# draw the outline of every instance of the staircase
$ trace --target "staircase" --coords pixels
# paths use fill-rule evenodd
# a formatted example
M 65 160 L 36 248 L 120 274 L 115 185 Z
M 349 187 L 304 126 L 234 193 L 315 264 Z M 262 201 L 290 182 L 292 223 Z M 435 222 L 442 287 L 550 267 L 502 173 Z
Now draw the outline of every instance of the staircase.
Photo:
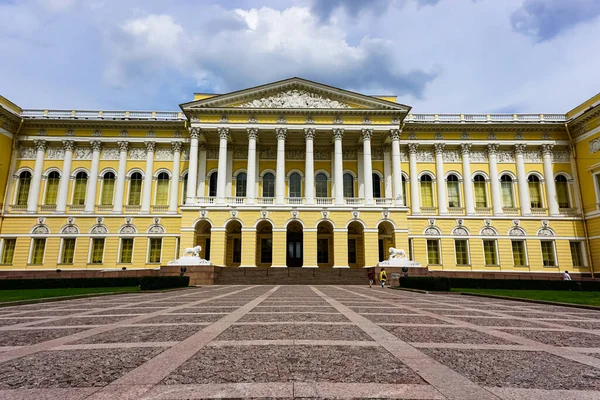
M 308 268 L 220 268 L 216 267 L 216 271 L 214 284 L 221 285 L 316 285 L 324 284 L 345 285 L 364 285 L 368 284 L 367 273 L 366 269 L 358 269 L 342 268 L 338 269 Z

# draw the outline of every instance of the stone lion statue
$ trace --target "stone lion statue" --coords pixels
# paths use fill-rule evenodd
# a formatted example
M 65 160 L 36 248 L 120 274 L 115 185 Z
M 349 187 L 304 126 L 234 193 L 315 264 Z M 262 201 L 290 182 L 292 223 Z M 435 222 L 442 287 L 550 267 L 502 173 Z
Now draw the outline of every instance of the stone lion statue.
M 403 249 L 399 249 L 391 247 L 390 247 L 388 251 L 389 251 L 389 259 L 390 261 L 395 259 L 406 258 L 406 253 Z
M 200 255 L 201 249 L 201 245 L 200 247 L 199 245 L 192 248 L 185 248 L 183 255 L 186 256 L 192 256 L 199 257 Z

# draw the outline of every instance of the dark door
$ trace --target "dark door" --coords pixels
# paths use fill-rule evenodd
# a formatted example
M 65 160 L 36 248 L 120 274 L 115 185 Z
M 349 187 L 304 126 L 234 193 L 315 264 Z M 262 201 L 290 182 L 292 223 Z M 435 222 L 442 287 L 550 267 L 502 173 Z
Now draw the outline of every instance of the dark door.
M 303 263 L 303 236 L 302 232 L 287 232 L 287 260 L 286 265 L 289 267 L 302 267 Z
M 378 239 L 378 245 L 379 257 L 379 261 L 384 261 L 384 243 L 383 239 Z

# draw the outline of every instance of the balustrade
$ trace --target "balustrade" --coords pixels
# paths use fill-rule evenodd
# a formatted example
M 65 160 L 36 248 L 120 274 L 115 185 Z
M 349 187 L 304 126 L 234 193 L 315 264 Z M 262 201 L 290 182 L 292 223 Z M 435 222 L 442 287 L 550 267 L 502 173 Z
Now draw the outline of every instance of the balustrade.
M 465 211 L 465 208 L 463 207 L 449 207 L 448 210 L 449 214 L 452 215 L 464 215 Z
M 506 215 L 518 215 L 520 211 L 520 208 L 516 207 L 503 207 L 503 213 Z
M 492 208 L 490 207 L 475 207 L 475 210 L 476 214 L 485 215 L 491 215 L 492 213 Z
M 531 214 L 534 215 L 547 215 L 548 208 L 531 208 Z

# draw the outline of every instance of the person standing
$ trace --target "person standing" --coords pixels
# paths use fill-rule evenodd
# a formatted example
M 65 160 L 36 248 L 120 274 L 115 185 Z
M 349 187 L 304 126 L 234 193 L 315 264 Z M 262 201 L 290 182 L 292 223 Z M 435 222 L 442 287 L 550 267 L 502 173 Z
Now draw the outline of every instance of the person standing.
M 387 274 L 384 268 L 382 268 L 379 274 L 379 279 L 381 283 L 382 288 L 385 288 L 385 284 L 387 279 Z
M 563 275 L 563 280 L 566 281 L 570 281 L 572 280 L 569 273 L 567 272 L 569 271 L 565 271 Z
M 369 268 L 367 272 L 369 283 L 369 287 L 371 288 L 373 283 L 375 282 L 375 269 L 373 268 Z

